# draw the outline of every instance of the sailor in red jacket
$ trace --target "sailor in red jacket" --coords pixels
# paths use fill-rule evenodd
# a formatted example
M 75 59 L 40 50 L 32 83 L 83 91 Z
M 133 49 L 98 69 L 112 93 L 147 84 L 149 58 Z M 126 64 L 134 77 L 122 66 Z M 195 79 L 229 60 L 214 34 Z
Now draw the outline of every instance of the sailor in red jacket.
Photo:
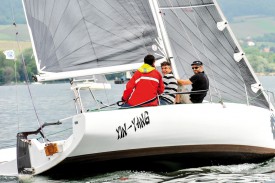
M 126 108 L 127 104 L 130 106 L 138 106 L 142 104 L 141 106 L 156 106 L 159 104 L 157 95 L 163 93 L 164 89 L 164 85 L 161 74 L 156 70 L 154 65 L 155 61 L 155 57 L 152 55 L 147 55 L 144 59 L 144 63 L 134 74 L 128 83 L 127 82 L 126 88 L 123 94 L 122 100 L 126 102 L 126 105 L 124 105 Z M 155 98 L 156 99 L 148 103 L 147 101 L 154 99 Z

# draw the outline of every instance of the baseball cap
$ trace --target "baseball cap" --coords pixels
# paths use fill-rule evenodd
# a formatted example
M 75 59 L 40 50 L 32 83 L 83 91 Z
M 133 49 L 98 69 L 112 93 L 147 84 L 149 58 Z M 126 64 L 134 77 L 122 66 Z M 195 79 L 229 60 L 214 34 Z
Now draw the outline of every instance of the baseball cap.
M 194 62 L 190 65 L 192 66 L 194 65 L 198 65 L 199 66 L 204 64 L 200 61 L 193 61 Z

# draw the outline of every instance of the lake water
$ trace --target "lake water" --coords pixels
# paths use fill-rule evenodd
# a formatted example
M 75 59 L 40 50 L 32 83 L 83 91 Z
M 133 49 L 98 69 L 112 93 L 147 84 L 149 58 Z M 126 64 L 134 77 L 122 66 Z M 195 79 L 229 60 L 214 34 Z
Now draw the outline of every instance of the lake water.
M 73 95 L 67 82 L 62 84 L 30 85 L 32 96 L 30 97 L 26 85 L 12 86 L 0 86 L 0 138 L 0 149 L 16 145 L 16 134 L 18 131 L 33 130 L 37 129 L 39 123 L 48 122 L 55 122 L 59 119 L 65 118 L 75 113 L 74 101 L 72 100 Z M 55 183 L 68 182 L 85 182 L 83 183 L 98 182 L 162 182 L 172 183 L 179 182 L 264 182 L 275 183 L 275 158 L 258 164 L 245 164 L 225 166 L 218 166 L 202 167 L 190 169 L 183 169 L 172 172 L 160 172 L 130 169 L 122 171 L 116 170 L 97 174 L 93 173 L 77 176 L 77 171 L 75 175 L 69 175 L 60 177 L 49 175 L 27 176 L 18 178 L 14 177 L 10 177 L 0 176 L 0 182 L 51 182 Z M 53 140 L 58 139 L 57 132 L 62 132 L 63 137 L 69 136 L 71 132 L 71 124 L 65 120 L 64 125 L 51 127 L 44 129 L 48 139 Z M 108 96 L 102 103 L 113 103 L 119 100 L 124 87 L 123 85 L 113 85 L 112 87 L 116 90 L 115 94 L 107 91 L 104 95 Z M 259 78 L 265 89 L 275 92 L 275 76 L 263 76 Z M 100 95 L 96 91 L 94 95 Z M 32 104 L 30 98 L 34 99 Z

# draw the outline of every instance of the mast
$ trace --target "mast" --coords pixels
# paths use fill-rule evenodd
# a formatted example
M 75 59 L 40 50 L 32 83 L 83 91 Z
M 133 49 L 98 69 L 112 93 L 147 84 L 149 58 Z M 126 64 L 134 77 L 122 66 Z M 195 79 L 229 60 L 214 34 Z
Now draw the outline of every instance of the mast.
M 179 76 L 178 72 L 176 68 L 176 66 L 173 55 L 171 48 L 170 42 L 165 27 L 163 20 L 161 16 L 161 11 L 159 7 L 158 2 L 157 0 L 149 0 L 150 5 L 152 10 L 152 13 L 156 22 L 158 30 L 160 34 L 159 35 L 163 40 L 164 44 L 164 48 L 167 55 L 167 59 L 168 59 L 171 61 L 173 73 L 175 77 L 175 78 L 179 78 Z

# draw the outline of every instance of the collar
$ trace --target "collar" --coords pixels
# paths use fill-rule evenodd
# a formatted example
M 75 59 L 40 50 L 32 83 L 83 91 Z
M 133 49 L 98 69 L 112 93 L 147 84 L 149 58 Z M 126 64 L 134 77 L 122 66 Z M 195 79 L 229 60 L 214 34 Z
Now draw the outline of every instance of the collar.
M 139 71 L 142 73 L 148 73 L 156 69 L 155 68 L 155 67 L 150 66 L 152 65 L 147 64 L 143 64 L 138 70 Z

